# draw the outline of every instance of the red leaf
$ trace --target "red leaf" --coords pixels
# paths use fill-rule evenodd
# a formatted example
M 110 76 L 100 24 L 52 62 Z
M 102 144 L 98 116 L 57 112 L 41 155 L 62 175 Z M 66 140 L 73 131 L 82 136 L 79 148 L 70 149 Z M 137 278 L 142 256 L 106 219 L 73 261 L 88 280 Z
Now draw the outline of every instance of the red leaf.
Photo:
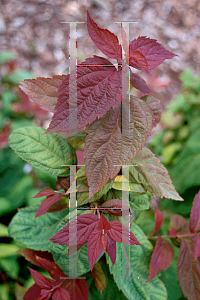
M 131 71 L 130 72 L 130 81 L 131 85 L 137 89 L 138 89 L 145 94 L 149 94 L 151 91 L 151 90 L 146 83 L 145 80 L 143 80 L 140 76 L 136 74 Z
M 121 107 L 119 107 L 114 110 L 109 110 L 105 116 L 98 120 L 96 120 L 91 124 L 87 126 L 86 130 L 88 133 L 85 144 L 84 151 L 84 155 L 86 158 L 85 165 L 86 163 L 86 172 L 89 188 L 89 199 L 107 183 L 109 179 L 113 179 L 120 169 L 120 165 L 124 165 L 132 161 L 139 151 L 144 145 L 146 143 L 147 137 L 151 132 L 152 126 L 153 114 L 149 106 L 143 100 L 130 96 L 130 135 L 125 135 L 121 134 Z M 129 122 L 129 108 L 122 101 L 122 109 L 127 117 L 127 121 Z
M 58 97 L 57 92 L 59 87 L 62 82 L 66 77 L 66 75 L 54 75 L 52 80 L 52 78 L 37 77 L 36 79 L 24 79 L 26 80 L 19 82 L 19 86 L 24 93 L 28 95 L 31 100 L 37 103 L 42 106 L 45 110 L 52 112 L 54 112 L 54 109 L 56 105 Z
M 75 279 L 68 281 L 68 283 L 64 287 L 69 291 L 70 295 L 70 300 L 78 300 L 76 299 L 84 300 L 88 300 L 89 298 L 89 288 L 86 280 L 84 279 Z
M 103 208 L 107 208 L 109 209 L 104 209 L 103 211 L 113 215 L 120 216 L 122 216 L 122 200 L 118 199 L 111 199 L 102 203 L 101 206 Z M 125 203 L 123 203 L 123 208 L 125 208 L 123 214 L 123 216 L 129 215 L 129 206 Z M 117 208 L 119 209 L 112 210 L 112 208 Z M 128 214 L 127 212 L 128 210 Z M 131 212 L 130 214 L 132 214 Z
M 62 281 L 61 277 L 66 277 L 66 276 L 63 272 L 54 261 L 47 260 L 47 259 L 36 256 L 36 260 L 37 260 L 40 266 L 41 267 L 48 271 L 52 278 L 58 281 Z
M 103 213 L 102 211 L 101 215 L 97 229 L 100 230 L 107 230 L 111 229 L 111 225 L 110 224 L 107 220 L 103 214 Z
M 106 251 L 110 257 L 113 264 L 113 266 L 116 260 L 116 241 L 113 241 L 107 234 L 106 236 L 107 240 L 106 241 Z
M 103 250 L 103 245 L 101 239 L 102 232 L 99 230 L 93 230 L 93 231 L 90 235 L 88 239 L 88 258 L 91 269 L 92 270 L 94 265 L 101 254 Z
M 58 190 L 61 188 L 62 188 L 66 191 L 65 192 L 69 189 L 70 185 L 70 179 L 69 175 L 68 177 L 62 177 L 58 176 L 57 179 L 57 181 L 60 186 L 60 188 Z
M 162 270 L 166 270 L 171 264 L 173 260 L 174 256 L 174 248 L 172 244 L 168 241 L 166 240 L 162 240 L 160 234 L 156 242 L 156 245 L 152 254 L 150 265 L 150 274 L 148 280 L 147 278 L 147 282 L 153 279 L 156 275 L 159 269 Z
M 196 261 L 199 256 L 200 258 L 200 239 L 199 235 L 195 232 L 194 241 L 194 255 Z
M 53 300 L 69 300 L 71 299 L 70 296 L 69 292 L 64 288 L 62 287 L 58 287 L 60 288 L 57 288 L 53 294 L 52 299 Z
M 189 226 L 191 232 L 196 232 L 200 231 L 200 190 L 197 195 L 196 193 L 193 203 L 193 205 L 191 210 Z
M 43 190 L 38 193 L 33 197 L 31 198 L 39 198 L 45 196 L 50 196 L 56 194 L 56 192 L 54 190 L 50 189 L 45 189 Z
M 130 53 L 130 57 L 129 60 L 130 66 L 131 66 L 139 70 L 141 70 L 149 74 L 148 67 L 148 63 L 145 56 L 139 51 L 138 50 L 134 50 L 134 51 Z
M 11 132 L 10 124 L 8 124 L 4 125 L 4 126 L 0 132 L 0 149 L 1 149 L 8 146 L 8 139 Z
M 176 214 L 172 215 L 171 214 L 170 219 L 169 228 L 175 229 L 177 234 L 182 235 L 180 234 L 185 234 L 189 233 L 189 226 L 186 219 L 180 215 Z
M 186 298 L 193 300 L 199 300 L 200 298 L 200 258 L 198 258 L 195 262 L 194 255 L 194 244 L 192 240 L 190 239 L 182 239 L 179 254 L 177 261 L 177 270 L 179 282 L 183 293 Z
M 131 41 L 130 46 L 130 53 L 136 50 L 137 50 L 142 54 L 143 54 L 147 61 L 148 65 L 148 70 L 154 69 L 155 68 L 159 65 L 166 59 L 170 59 L 178 55 L 173 54 L 173 53 L 166 50 L 154 39 L 147 38 L 146 36 L 141 36 Z M 141 70 L 141 67 L 137 69 Z
M 51 196 L 49 196 L 45 199 L 43 201 L 39 207 L 36 214 L 35 218 L 40 216 L 48 212 L 49 208 L 55 203 L 57 202 L 62 198 L 63 194 L 55 194 Z
M 18 254 L 19 253 L 23 256 L 24 256 L 26 260 L 27 260 L 33 264 L 37 265 L 37 266 L 41 267 L 41 266 L 36 258 L 36 256 L 41 257 L 47 259 L 51 261 L 53 261 L 53 257 L 52 254 L 46 251 L 42 252 L 44 251 L 38 251 L 27 248 L 22 249 L 18 250 Z
M 114 59 L 118 59 L 122 58 L 122 49 L 117 37 L 113 33 L 106 29 L 101 29 L 94 21 L 90 16 L 88 10 L 87 13 L 87 26 L 88 32 L 91 38 L 94 43 L 98 48 L 103 53 L 109 57 Z
M 177 236 L 177 232 L 175 228 L 174 228 L 169 231 L 169 235 L 176 237 Z
M 152 234 L 153 235 L 154 235 L 159 232 L 159 231 L 161 228 L 164 221 L 164 217 L 165 218 L 163 214 L 157 209 L 155 209 L 155 225 L 154 230 Z
M 94 266 L 94 267 L 91 273 L 92 276 L 96 287 L 100 292 L 102 295 L 102 292 L 106 285 L 106 277 L 104 273 L 100 263 L 97 262 Z
M 118 221 L 112 221 L 108 223 L 111 225 L 111 229 L 108 231 L 107 232 L 108 235 L 111 239 L 120 243 L 123 241 L 124 244 L 137 245 L 141 245 L 136 238 L 132 232 L 130 232 L 130 237 L 129 234 L 129 228 L 128 228 L 120 222 Z M 123 235 L 123 239 L 122 241 L 122 237 Z
M 40 288 L 40 289 L 49 291 L 50 290 L 51 290 L 57 286 L 58 284 L 57 282 L 51 279 L 47 278 L 43 275 L 35 270 L 32 269 L 28 267 L 35 282 Z
M 72 241 L 71 247 L 76 244 L 83 244 L 87 242 L 88 238 L 93 230 L 95 229 L 99 221 L 98 217 L 96 215 L 90 214 L 85 214 L 77 217 L 77 241 L 78 242 L 74 244 Z M 70 224 L 69 223 L 62 229 L 52 238 L 49 240 L 55 243 L 57 243 L 61 245 L 65 245 L 69 246 L 69 225 L 70 225 L 70 230 L 72 230 L 72 232 L 76 232 L 76 220 L 72 220 L 71 222 L 70 220 Z
M 72 110 L 69 112 L 69 77 L 66 78 L 62 83 L 59 89 L 59 97 L 52 120 L 46 132 L 47 133 L 62 131 L 69 132 L 69 113 L 70 113 L 71 119 L 73 117 L 77 124 L 77 129 L 81 129 L 88 124 L 92 123 L 96 119 L 105 115 L 110 108 L 115 108 L 121 104 L 121 71 L 119 71 L 111 64 L 112 63 L 104 58 L 96 56 L 88 59 L 77 67 L 77 110 Z M 104 65 L 106 61 L 111 67 L 101 66 L 87 66 L 88 62 L 95 64 L 97 64 L 100 60 Z M 72 103 L 74 100 L 74 104 L 76 107 L 76 91 L 72 91 L 71 95 Z
M 23 299 L 26 300 L 35 300 L 39 298 L 41 290 L 37 284 L 33 284 L 35 285 L 31 286 L 25 294 Z

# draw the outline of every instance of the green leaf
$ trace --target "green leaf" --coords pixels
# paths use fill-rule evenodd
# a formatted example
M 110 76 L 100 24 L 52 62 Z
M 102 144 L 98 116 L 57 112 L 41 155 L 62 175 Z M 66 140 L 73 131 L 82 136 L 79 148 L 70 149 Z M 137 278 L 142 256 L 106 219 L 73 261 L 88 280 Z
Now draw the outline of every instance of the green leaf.
M 141 194 L 146 192 L 146 191 L 141 184 L 136 183 L 129 181 L 129 191 L 136 193 L 134 194 L 139 194 L 139 193 Z M 113 183 L 112 188 L 118 190 L 122 190 L 122 181 L 126 182 L 128 181 L 125 176 L 126 175 L 117 175 Z
M 144 210 L 149 209 L 149 198 L 146 194 L 142 195 L 135 195 L 132 193 L 130 193 L 130 205 L 132 210 Z
M 52 244 L 51 252 L 53 255 L 54 260 L 67 276 L 72 276 L 70 277 L 76 276 L 80 276 L 89 271 L 90 271 L 90 267 L 88 259 L 87 244 L 83 245 L 80 250 L 74 253 L 69 256 L 67 256 L 68 252 L 68 247 L 63 245 L 55 244 L 53 246 Z M 75 268 L 74 267 L 75 262 L 77 267 Z M 74 274 L 75 270 L 78 273 Z M 70 266 L 72 268 L 69 270 Z
M 18 274 L 20 270 L 20 266 L 17 260 L 18 259 L 18 255 L 14 254 L 16 255 L 8 256 L 10 257 L 1 258 L 0 261 L 1 268 L 8 274 L 8 276 L 16 280 L 18 278 Z
M 4 51 L 0 53 L 0 64 L 3 64 L 13 60 L 18 56 L 14 53 L 9 51 Z
M 7 226 L 3 225 L 5 224 L 0 224 L 0 237 L 8 237 L 9 235 L 8 234 L 8 230 Z
M 19 254 L 15 252 L 19 250 L 19 249 L 16 245 L 12 244 L 1 244 L 0 247 L 0 258 L 8 257 L 12 255 L 16 255 Z
M 153 248 L 151 244 L 147 239 L 142 231 L 137 225 L 133 223 L 131 230 L 138 240 L 143 246 L 130 246 L 130 258 L 129 257 L 127 249 L 129 249 L 127 245 L 122 244 L 122 249 L 124 249 L 123 256 L 123 263 L 122 270 L 124 278 L 120 277 L 121 269 L 121 244 L 117 242 L 117 255 L 115 263 L 113 267 L 111 261 L 107 254 L 106 255 L 107 260 L 109 264 L 110 272 L 114 275 L 114 279 L 119 289 L 122 290 L 126 297 L 131 300 L 167 300 L 167 294 L 166 289 L 164 285 L 161 280 L 156 277 L 152 280 L 148 282 L 145 281 L 148 279 L 149 273 L 149 265 L 152 252 Z M 130 263 L 130 270 L 129 267 L 129 261 Z
M 35 218 L 36 213 L 38 208 L 38 205 L 32 206 L 20 210 L 14 217 L 11 222 L 9 226 L 9 235 L 17 241 L 22 243 L 26 245 L 27 247 L 35 250 L 50 251 L 51 247 L 53 243 L 49 239 L 54 236 L 57 232 L 57 227 L 61 222 L 64 227 L 64 217 L 68 214 L 68 210 L 52 213 L 47 213 L 37 218 Z
M 121 300 L 125 300 L 127 299 L 124 295 L 117 287 L 115 282 L 114 282 L 112 274 L 110 274 L 108 267 L 101 263 L 101 266 L 106 277 L 106 285 L 102 292 L 102 295 L 100 292 L 96 287 L 94 281 L 89 285 L 89 300 L 101 300 L 108 299 Z
M 48 134 L 44 135 L 45 129 L 40 127 L 26 127 L 24 128 L 17 129 L 9 136 L 9 144 L 12 149 L 24 160 L 31 164 L 35 167 L 45 172 L 58 176 L 67 176 L 66 165 L 71 165 L 77 163 L 76 153 L 69 143 L 62 137 L 58 133 Z
M 3 77 L 3 82 L 10 83 L 16 85 L 21 81 L 23 81 L 25 79 L 33 78 L 34 76 L 34 74 L 33 73 L 23 69 L 17 69 L 17 70 Z
M 199 186 L 200 184 L 200 178 L 199 174 L 200 166 L 200 129 L 198 129 L 188 140 L 185 145 L 183 151 L 177 156 L 176 165 L 169 169 L 169 173 L 175 185 L 177 190 L 181 193 L 182 193 L 187 189 L 194 186 Z

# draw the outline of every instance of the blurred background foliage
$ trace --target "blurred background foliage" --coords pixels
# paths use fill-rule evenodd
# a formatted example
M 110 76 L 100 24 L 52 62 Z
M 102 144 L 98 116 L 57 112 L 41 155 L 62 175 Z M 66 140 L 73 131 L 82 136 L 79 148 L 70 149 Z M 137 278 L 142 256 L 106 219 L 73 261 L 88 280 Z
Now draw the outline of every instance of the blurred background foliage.
M 21 159 L 12 149 L 8 147 L 8 138 L 10 133 L 17 128 L 27 126 L 35 125 L 44 127 L 49 118 L 49 114 L 34 103 L 29 101 L 28 97 L 18 88 L 19 81 L 29 78 L 33 78 L 34 74 L 26 70 L 16 68 L 16 62 L 17 58 L 15 54 L 11 52 L 2 52 L 0 55 L 0 180 L 0 272 L 0 278 L 2 283 L 0 285 L 0 300 L 10 300 L 14 299 L 21 300 L 26 290 L 34 283 L 27 266 L 32 266 L 22 257 L 16 251 L 25 246 L 12 240 L 8 235 L 8 231 L 7 227 L 12 218 L 20 207 L 28 206 L 34 203 L 40 202 L 46 197 L 36 199 L 31 198 L 42 189 L 50 187 L 54 189 L 57 178 L 32 167 Z
M 167 199 L 162 201 L 160 209 L 165 209 L 169 208 L 174 213 L 179 213 L 186 217 L 189 217 L 193 199 L 195 195 L 200 189 L 200 178 L 199 174 L 200 166 L 200 77 L 194 75 L 191 69 L 186 69 L 180 76 L 182 84 L 182 88 L 179 94 L 169 104 L 162 115 L 161 122 L 162 130 L 152 138 L 149 144 L 153 152 L 158 156 L 160 156 L 161 162 L 164 164 L 168 171 L 175 187 L 184 200 L 184 202 L 172 201 Z

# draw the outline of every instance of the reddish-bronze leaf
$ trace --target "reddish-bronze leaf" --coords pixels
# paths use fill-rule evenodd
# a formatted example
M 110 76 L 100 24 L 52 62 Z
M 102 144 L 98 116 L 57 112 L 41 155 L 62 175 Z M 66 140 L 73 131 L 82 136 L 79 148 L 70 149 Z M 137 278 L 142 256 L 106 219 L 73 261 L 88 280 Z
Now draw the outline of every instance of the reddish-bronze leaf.
M 140 76 L 136 74 L 131 71 L 130 72 L 130 81 L 131 85 L 137 89 L 138 89 L 145 94 L 149 94 L 151 91 L 151 90 L 146 83 L 145 80 L 143 80 Z
M 55 236 L 49 240 L 53 242 L 61 245 L 65 245 L 69 246 L 69 227 L 74 233 L 77 229 L 77 241 L 75 244 L 71 243 L 71 247 L 72 246 L 80 244 L 84 244 L 87 242 L 88 238 L 93 230 L 97 227 L 99 220 L 97 216 L 92 214 L 85 214 L 77 217 L 77 224 L 75 219 L 71 221 L 58 232 Z
M 79 299 L 84 300 L 88 300 L 89 298 L 89 288 L 86 280 L 84 279 L 72 279 L 68 281 L 67 280 L 66 284 L 63 284 L 63 287 L 67 289 L 69 291 L 70 295 L 70 300 L 75 300 Z
M 69 113 L 69 77 L 64 80 L 59 88 L 59 97 L 52 120 L 46 132 L 47 133 L 62 131 L 69 132 L 69 115 L 70 113 L 70 118 L 74 118 L 75 122 L 73 123 L 77 123 L 77 130 L 82 128 L 88 124 L 92 123 L 96 119 L 105 115 L 110 108 L 115 108 L 121 104 L 121 71 L 118 71 L 109 61 L 104 58 L 94 56 L 93 58 L 89 58 L 78 66 L 77 71 L 77 90 L 70 91 L 71 95 L 70 101 L 70 105 L 74 104 L 75 109 L 70 109 Z M 103 66 L 96 66 L 100 61 L 104 65 L 106 61 L 109 67 Z M 94 64 L 94 66 L 86 66 L 89 64 Z M 77 98 L 77 106 L 76 103 L 76 96 Z
M 102 295 L 102 292 L 106 285 L 106 277 L 104 273 L 100 263 L 97 262 L 94 266 L 92 272 L 91 270 L 91 274 L 92 276 L 96 287 L 100 292 Z
M 71 300 L 70 294 L 69 293 L 65 288 L 61 287 L 57 288 L 53 294 L 52 299 L 53 300 Z
M 172 215 L 170 217 L 169 229 L 172 230 L 170 229 L 175 229 L 177 234 L 179 235 L 184 234 L 190 233 L 189 232 L 189 226 L 187 221 L 183 216 L 176 214 Z
M 166 59 L 170 59 L 178 55 L 173 54 L 173 53 L 166 50 L 162 47 L 160 43 L 159 43 L 154 39 L 147 38 L 146 36 L 141 36 L 131 41 L 130 46 L 130 53 L 136 50 L 138 51 L 145 57 L 148 64 L 148 70 L 154 69 L 155 68 L 159 65 Z M 138 67 L 137 69 L 142 70 L 142 69 Z
M 50 292 L 50 296 L 51 294 L 51 290 L 57 286 L 58 284 L 59 283 L 51 279 L 46 277 L 37 271 L 32 269 L 28 267 L 35 282 L 40 288 L 40 289 L 45 290 L 49 292 Z
M 87 126 L 86 130 L 88 133 L 85 144 L 84 152 L 86 168 L 86 172 L 89 188 L 89 199 L 102 187 L 120 171 L 120 165 L 128 164 L 136 156 L 138 152 L 144 145 L 146 143 L 147 137 L 151 132 L 152 126 L 153 114 L 149 106 L 143 100 L 130 96 L 130 135 L 121 134 L 121 108 L 119 107 L 114 110 L 109 110 L 105 116 L 95 121 L 91 124 Z M 129 121 L 129 108 L 122 101 L 122 110 L 124 110 L 124 115 Z
M 116 241 L 112 240 L 107 234 L 106 239 L 107 237 L 106 244 L 106 251 L 110 257 L 113 265 L 114 265 L 114 264 L 116 260 Z
M 193 203 L 192 210 L 191 208 L 190 220 L 189 225 L 191 233 L 192 232 L 196 232 L 200 231 L 200 190 L 195 196 Z
M 53 206 L 52 204 L 48 210 L 49 213 L 60 211 L 61 211 L 65 210 L 69 208 L 69 197 L 67 196 L 62 196 L 62 198 L 58 201 L 53 204 Z
M 62 177 L 58 176 L 57 179 L 58 184 L 59 182 L 60 187 L 64 189 L 66 191 L 69 189 L 70 185 L 70 179 L 69 175 L 68 177 Z
M 150 265 L 150 274 L 148 280 L 147 278 L 147 282 L 153 279 L 156 275 L 159 269 L 160 270 L 166 270 L 171 264 L 173 260 L 174 256 L 174 248 L 172 244 L 168 241 L 166 240 L 162 240 L 160 234 L 156 242 L 156 245 L 152 254 Z
M 113 215 L 120 216 L 122 216 L 122 200 L 118 199 L 111 199 L 102 203 L 100 207 L 105 208 L 103 211 Z M 123 203 L 123 208 L 125 208 L 124 213 L 123 211 L 123 216 L 129 215 L 129 206 L 125 203 Z M 130 214 L 132 214 L 131 212 Z M 113 209 L 114 208 L 116 209 Z
M 45 196 L 50 196 L 55 194 L 55 191 L 51 189 L 45 189 L 43 190 L 38 193 L 33 197 L 31 198 L 39 198 Z
M 194 241 L 194 255 L 196 261 L 199 256 L 200 258 L 200 239 L 199 235 L 195 232 Z
M 157 209 L 155 209 L 155 225 L 154 230 L 152 234 L 153 235 L 154 235 L 159 232 L 159 231 L 161 228 L 164 221 L 164 217 L 165 218 L 162 212 L 161 212 Z
M 175 200 L 183 201 L 183 200 L 176 191 L 169 176 L 166 168 L 162 165 L 157 157 L 147 148 L 143 148 L 134 159 L 131 163 L 135 166 L 130 166 L 129 169 L 131 174 L 137 182 L 142 184 L 146 190 L 149 190 L 152 194 L 162 198 L 164 197 Z
M 187 299 L 196 300 L 200 300 L 200 258 L 198 258 L 195 262 L 194 253 L 194 243 L 192 239 L 184 239 L 181 241 L 181 245 L 178 258 L 177 261 L 177 267 L 178 277 L 181 288 L 184 295 Z
M 154 97 L 152 96 L 145 96 L 141 98 L 149 105 L 153 112 L 154 118 L 153 123 L 153 127 L 155 127 L 160 121 L 162 113 L 162 108 L 160 104 L 160 101 Z
M 40 216 L 46 213 L 53 204 L 57 202 L 62 198 L 63 194 L 58 194 L 59 193 L 49 196 L 45 199 L 43 201 L 39 207 L 36 214 L 35 218 Z
M 24 79 L 26 80 L 20 82 L 19 85 L 23 92 L 28 95 L 31 100 L 37 103 L 43 108 L 53 113 L 58 99 L 58 94 L 57 96 L 58 89 L 62 82 L 66 77 L 66 75 L 55 75 L 51 78 L 38 77 L 35 79 Z
M 49 260 L 38 256 L 36 256 L 36 260 L 37 260 L 40 266 L 41 267 L 48 271 L 52 278 L 58 281 L 61 281 L 61 277 L 66 277 L 66 276 L 63 272 L 54 261 Z
M 37 284 L 34 284 L 34 285 L 30 287 L 24 296 L 24 298 L 22 299 L 27 300 L 35 300 L 39 298 L 41 290 Z
M 108 223 L 111 225 L 111 229 L 108 231 L 107 232 L 108 236 L 113 240 L 120 243 L 123 242 L 124 244 L 137 245 L 141 245 L 136 238 L 132 232 L 129 233 L 129 228 L 128 228 L 120 222 L 118 221 L 112 221 Z
M 87 13 L 87 26 L 88 32 L 91 38 L 94 43 L 98 48 L 103 53 L 109 57 L 114 59 L 118 59 L 122 58 L 122 49 L 117 37 L 113 33 L 106 29 L 101 29 L 94 21 L 90 16 L 88 10 Z
M 145 56 L 139 51 L 138 50 L 134 50 L 134 51 L 130 53 L 129 61 L 130 65 L 131 66 L 139 70 L 141 70 L 149 74 L 148 67 L 148 63 Z
M 88 258 L 91 269 L 92 271 L 93 269 L 93 267 L 96 262 L 98 258 L 101 254 L 103 250 L 104 250 L 102 241 L 101 239 L 102 231 L 101 231 L 97 229 L 95 230 L 93 230 L 89 237 L 88 242 Z
M 27 260 L 33 264 L 37 265 L 37 266 L 41 267 L 41 266 L 36 258 L 36 256 L 39 257 L 47 259 L 51 261 L 53 261 L 53 257 L 52 254 L 46 251 L 42 252 L 44 251 L 37 251 L 32 249 L 26 248 L 18 250 L 18 254 L 19 253 L 23 256 L 24 256 L 26 260 Z
M 103 214 L 102 212 L 101 215 L 97 228 L 99 230 L 110 230 L 111 228 L 110 221 L 109 223 Z
M 174 228 L 170 230 L 168 234 L 172 236 L 177 237 L 177 230 Z

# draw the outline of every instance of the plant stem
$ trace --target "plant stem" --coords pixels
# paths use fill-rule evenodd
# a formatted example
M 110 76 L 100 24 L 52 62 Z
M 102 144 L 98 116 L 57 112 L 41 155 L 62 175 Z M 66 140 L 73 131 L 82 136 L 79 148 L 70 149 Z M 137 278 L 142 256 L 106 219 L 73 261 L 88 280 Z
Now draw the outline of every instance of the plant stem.
M 175 235 L 161 235 L 161 238 L 179 238 L 192 237 L 196 234 L 193 233 L 189 233 L 187 234 L 179 235 L 173 236 Z M 150 237 L 152 236 L 147 236 L 148 239 L 156 239 L 154 240 L 158 239 L 158 236 L 154 236 Z M 197 233 L 198 236 L 200 233 Z

